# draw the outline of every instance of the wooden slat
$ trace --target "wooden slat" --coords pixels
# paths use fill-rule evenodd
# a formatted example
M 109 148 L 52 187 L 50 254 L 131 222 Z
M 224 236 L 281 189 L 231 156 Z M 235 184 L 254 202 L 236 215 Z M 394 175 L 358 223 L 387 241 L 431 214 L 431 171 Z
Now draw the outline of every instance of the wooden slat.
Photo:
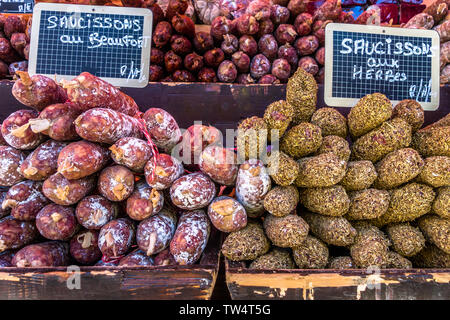
M 36 271 L 23 273 L 18 271 L 0 271 L 0 299 L 121 299 L 210 299 L 217 275 L 217 268 L 202 268 L 198 266 L 196 268 L 176 269 L 136 269 L 138 270 L 112 268 L 108 270 L 94 271 L 80 271 L 80 289 L 69 289 L 67 282 L 71 283 L 70 274 L 63 271 L 52 271 L 42 272 Z
M 64 268 L 25 269 L 15 268 L 3 268 L 0 273 L 0 298 L 21 299 L 84 299 L 176 299 L 210 298 L 217 277 L 219 244 L 211 245 L 214 241 L 220 241 L 218 235 L 212 235 L 208 247 L 198 265 L 156 268 L 125 268 L 81 267 L 82 290 L 68 290 L 66 285 L 67 275 Z M 383 283 L 381 291 L 377 295 L 371 290 L 362 290 L 360 282 L 368 277 L 362 270 L 345 271 L 325 270 L 314 271 L 310 270 L 281 271 L 277 273 L 270 271 L 260 271 L 229 267 L 227 262 L 227 284 L 233 299 L 250 298 L 286 298 L 293 299 L 312 298 L 317 299 L 326 298 L 335 299 L 350 298 L 354 299 L 387 298 L 431 298 L 435 299 L 450 298 L 450 290 L 448 284 L 448 270 L 431 271 L 427 270 L 390 271 L 382 270 Z M 135 99 L 143 112 L 150 107 L 160 107 L 173 114 L 182 128 L 186 128 L 199 119 L 222 130 L 235 128 L 241 119 L 255 115 L 262 116 L 267 105 L 274 101 L 285 98 L 286 85 L 257 85 L 178 83 L 152 83 L 143 89 L 123 88 L 125 92 Z M 0 94 L 2 101 L 0 112 L 0 120 L 4 119 L 11 113 L 23 107 L 11 94 L 13 82 L 2 80 L 0 84 Z M 450 86 L 441 87 L 441 107 L 435 112 L 426 112 L 426 125 L 448 114 L 450 97 Z M 338 281 L 345 284 L 340 286 L 320 286 L 309 288 L 311 282 L 313 286 L 325 281 Z M 323 107 L 323 87 L 319 85 L 318 107 Z M 276 282 L 282 280 L 285 287 L 277 287 Z M 338 108 L 345 115 L 349 108 Z
M 233 263 L 226 260 L 226 281 L 232 299 L 274 299 L 307 300 L 335 299 L 340 300 L 346 299 L 357 300 L 391 300 L 395 299 L 416 300 L 434 299 L 445 300 L 450 299 L 450 269 L 412 269 L 408 270 L 390 269 L 380 270 L 379 274 L 360 269 L 345 270 L 323 269 L 316 270 L 306 269 L 282 270 L 253 270 L 240 267 L 232 267 Z

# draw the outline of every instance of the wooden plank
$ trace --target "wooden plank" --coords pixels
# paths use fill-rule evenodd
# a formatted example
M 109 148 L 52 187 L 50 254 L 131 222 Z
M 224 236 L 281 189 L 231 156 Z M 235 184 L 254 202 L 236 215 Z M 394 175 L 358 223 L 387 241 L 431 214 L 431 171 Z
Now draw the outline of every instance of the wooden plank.
M 155 269 L 151 270 L 147 268 L 134 270 L 130 269 L 112 268 L 108 270 L 79 272 L 80 287 L 71 289 L 66 283 L 71 283 L 71 274 L 63 271 L 54 271 L 42 272 L 36 271 L 23 273 L 16 271 L 7 272 L 7 271 L 0 272 L 0 299 L 7 299 L 80 299 L 191 299 L 210 299 L 217 275 L 217 268 L 201 268 L 197 266 L 197 268 L 179 269 Z
M 434 299 L 439 300 L 450 300 L 450 269 L 413 269 L 409 270 L 389 269 L 384 269 L 377 273 L 368 272 L 361 269 L 343 270 L 323 269 L 315 270 L 305 269 L 283 270 L 252 270 L 244 268 L 231 267 L 229 261 L 226 261 L 226 281 L 232 299 L 277 299 L 300 300 L 343 299 L 360 300 L 395 300 L 399 299 L 416 300 Z
M 82 283 L 82 290 L 74 291 L 67 290 L 65 268 L 54 268 L 32 269 L 8 268 L 0 269 L 0 299 L 59 299 L 63 297 L 69 299 L 176 299 L 210 298 L 217 278 L 219 244 L 209 245 L 221 238 L 211 234 L 210 242 L 198 265 L 155 268 L 125 268 L 81 267 Z M 198 119 L 215 126 L 223 131 L 234 128 L 241 119 L 255 115 L 261 116 L 269 103 L 285 98 L 286 85 L 258 85 L 175 83 L 152 83 L 144 89 L 125 88 L 124 91 L 136 100 L 142 112 L 151 107 L 160 107 L 173 114 L 182 128 L 186 128 Z M 353 298 L 367 299 L 381 297 L 376 295 L 370 290 L 363 290 L 359 296 L 354 292 L 359 284 L 334 287 L 320 286 L 312 290 L 304 285 L 305 279 L 314 284 L 318 281 L 313 270 L 303 270 L 301 274 L 302 284 L 298 284 L 298 278 L 286 278 L 288 283 L 292 283 L 286 288 L 276 287 L 276 279 L 273 287 L 267 286 L 264 280 L 274 278 L 274 272 L 232 268 L 226 265 L 227 270 L 226 279 L 232 298 L 286 298 L 293 299 L 310 298 L 328 298 L 332 299 Z M 450 299 L 447 271 L 436 271 L 430 279 L 429 271 L 420 272 L 415 269 L 412 274 L 399 283 L 382 283 L 388 287 L 381 292 L 385 298 L 398 297 Z M 2 80 L 0 84 L 0 95 L 2 99 L 2 106 L 0 110 L 0 120 L 4 119 L 11 113 L 23 107 L 11 94 L 12 81 Z M 450 97 L 450 86 L 441 87 L 441 107 L 435 112 L 426 112 L 426 124 L 436 121 L 448 113 Z M 334 276 L 339 275 L 339 281 L 356 281 L 367 277 L 362 270 L 347 271 L 343 273 L 336 270 L 322 270 L 334 281 Z M 263 274 L 261 285 L 257 287 L 255 283 L 242 286 L 240 278 L 248 281 L 257 273 Z M 323 96 L 323 87 L 319 85 L 318 107 L 324 107 Z M 276 276 L 286 277 L 285 273 L 295 275 L 299 270 L 277 272 Z M 337 108 L 344 114 L 348 113 L 349 108 Z M 243 274 L 231 279 L 230 274 Z M 415 296 L 409 295 L 415 290 Z M 394 277 L 400 276 L 394 273 Z

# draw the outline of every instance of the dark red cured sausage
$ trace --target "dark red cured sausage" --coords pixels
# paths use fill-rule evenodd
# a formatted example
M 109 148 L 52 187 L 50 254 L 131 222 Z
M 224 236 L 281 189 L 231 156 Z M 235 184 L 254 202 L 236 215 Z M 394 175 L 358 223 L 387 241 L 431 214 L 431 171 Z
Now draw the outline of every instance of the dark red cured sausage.
M 135 172 L 144 172 L 144 167 L 153 154 L 152 149 L 146 141 L 137 138 L 131 137 L 126 137 L 120 139 L 113 145 L 109 149 L 111 152 L 111 156 L 114 162 L 121 165 L 125 166 Z
M 17 71 L 16 74 L 21 78 L 15 82 L 12 89 L 12 93 L 18 101 L 25 105 L 36 109 L 40 111 L 49 105 L 57 103 L 64 103 L 67 99 L 67 95 L 64 89 L 59 86 L 56 82 L 49 78 L 41 75 L 34 75 L 31 78 L 27 72 Z
M 169 249 L 165 249 L 155 256 L 154 260 L 154 264 L 155 266 L 159 266 L 176 265 L 176 262 Z
M 37 237 L 38 233 L 36 228 L 33 222 L 24 221 L 16 220 L 11 215 L 0 220 L 0 252 L 7 250 L 16 249 L 20 248 L 30 243 Z
M 101 195 L 102 195 L 111 201 L 121 201 L 126 199 L 130 196 L 134 189 L 134 176 L 132 172 L 127 168 L 119 165 L 109 167 L 105 168 L 100 174 L 98 180 L 98 189 Z
M 27 42 L 27 37 L 25 33 L 15 33 L 13 34 L 12 35 L 10 41 L 13 48 L 23 57 L 24 55 L 24 49 L 28 41 Z
M 94 189 L 95 185 L 95 176 L 89 176 L 78 179 L 71 180 L 67 179 L 60 173 L 55 173 L 45 180 L 43 184 L 43 192 L 46 197 L 56 203 L 62 205 L 70 205 L 74 204 L 78 202 Z
M 2 209 L 11 208 L 11 216 L 19 220 L 29 221 L 30 220 L 34 220 L 39 211 L 50 202 L 44 195 L 42 192 L 42 182 L 28 180 L 19 183 L 11 187 L 8 191 L 5 199 L 2 204 Z
M 147 129 L 154 143 L 165 152 L 169 153 L 175 145 L 181 141 L 181 132 L 177 123 L 173 116 L 164 110 L 159 108 L 149 108 L 145 113 L 143 117 L 147 127 Z
M 163 209 L 160 213 L 144 220 L 138 226 L 136 237 L 139 248 L 149 256 L 159 253 L 170 245 L 170 242 L 174 235 L 176 229 L 177 217 L 174 211 L 167 209 Z
M 206 174 L 212 179 L 216 182 L 223 185 L 234 185 L 235 183 L 238 171 L 237 160 L 236 154 L 232 150 L 224 148 L 220 146 L 216 145 L 210 145 L 204 149 L 199 158 L 199 166 L 201 171 Z
M 143 138 L 139 120 L 122 113 L 110 109 L 102 108 L 94 108 L 83 113 L 74 121 L 76 131 L 83 139 L 94 142 L 113 144 L 121 138 L 128 137 Z
M 176 262 L 181 265 L 189 265 L 194 263 L 199 259 L 205 248 L 209 238 L 210 232 L 210 223 L 207 216 L 203 210 L 198 210 L 194 211 L 188 211 L 183 213 L 180 218 L 179 223 L 174 236 L 170 244 L 170 252 L 173 256 Z
M 9 38 L 15 33 L 21 33 L 25 32 L 26 28 L 26 22 L 25 18 L 20 15 L 10 15 L 8 16 L 7 16 L 4 22 L 3 30 L 6 36 Z
M 140 250 L 136 250 L 126 256 L 120 260 L 119 265 L 120 266 L 129 266 L 127 267 L 134 266 L 150 266 L 154 265 L 154 263 L 153 259 Z
M 184 169 L 182 164 L 178 159 L 166 154 L 159 153 L 156 157 L 156 166 L 154 166 L 153 159 L 150 159 L 147 163 L 144 168 L 146 181 L 149 185 L 157 190 L 163 190 L 169 188 L 175 180 L 179 178 L 184 172 Z
M 101 258 L 102 254 L 98 247 L 98 239 L 99 231 L 95 230 L 83 230 L 78 233 L 71 239 L 70 244 L 70 253 L 73 258 L 78 262 L 85 265 L 89 265 L 94 263 Z
M 375 9 L 370 9 L 365 11 L 356 19 L 355 23 L 358 24 L 377 25 L 381 24 L 380 23 L 380 14 L 379 10 Z
M 66 178 L 70 180 L 83 178 L 100 170 L 107 164 L 110 158 L 109 155 L 109 151 L 105 148 L 97 144 L 85 141 L 80 141 L 71 143 L 69 145 L 62 149 L 58 157 L 58 172 L 62 174 Z
M 63 242 L 57 241 L 51 241 L 42 243 L 29 245 L 23 248 L 17 252 L 12 261 L 12 265 L 23 268 L 24 267 L 41 267 L 64 266 L 68 265 L 69 261 L 69 248 L 68 244 Z
M 95 76 L 87 72 L 84 72 L 72 80 L 63 82 L 63 86 L 67 91 L 68 96 L 71 101 L 76 103 L 85 111 L 89 109 L 101 107 L 110 109 L 127 114 L 127 115 L 134 116 L 139 112 L 139 108 L 132 98 L 125 94 L 115 87 Z
M 110 221 L 117 218 L 119 211 L 119 207 L 117 203 L 114 203 L 99 195 L 92 195 L 85 198 L 78 203 L 76 210 L 76 216 L 78 221 L 81 225 L 87 229 L 100 229 L 106 224 Z
M 180 154 L 183 158 L 183 163 L 191 165 L 199 163 L 199 157 L 202 152 L 208 145 L 222 142 L 222 137 L 221 133 L 217 128 L 210 126 L 206 126 L 199 124 L 194 124 L 187 129 L 183 134 L 182 139 Z
M 316 11 L 313 16 L 313 20 L 328 20 L 337 21 L 342 11 L 341 5 L 341 1 L 339 0 L 326 0 Z
M 24 153 L 20 151 L 9 146 L 0 146 L 0 186 L 11 186 L 25 179 L 20 172 L 20 166 L 26 157 Z
M 1 205 L 0 208 L 0 218 L 2 218 L 9 215 L 10 213 L 10 212 L 9 208 L 4 208 L 6 209 L 1 208 Z M 3 203 L 4 200 L 6 196 L 7 192 L 6 190 L 4 191 L 0 191 L 0 204 Z
M 56 140 L 48 140 L 37 147 L 22 163 L 20 167 L 20 171 L 24 177 L 30 180 L 44 180 L 57 171 L 57 160 L 59 152 L 67 145 L 67 143 L 55 141 Z
M 33 132 L 30 127 L 29 120 L 37 117 L 38 113 L 36 110 L 22 109 L 14 112 L 3 121 L 1 128 L 1 132 L 3 137 L 8 144 L 13 147 L 17 149 L 26 150 L 34 149 L 41 143 L 44 138 L 41 134 Z
M 172 185 L 170 189 L 170 196 L 173 204 L 179 208 L 186 210 L 196 210 L 207 206 L 213 199 L 216 193 L 216 187 L 212 180 L 206 175 L 198 172 L 179 177 Z
M 70 141 L 79 139 L 78 133 L 76 133 L 74 121 L 82 112 L 80 108 L 75 104 L 70 102 L 53 104 L 46 107 L 42 110 L 37 118 L 29 120 L 31 130 L 36 133 L 41 133 L 48 136 L 53 139 L 59 141 Z
M 20 60 L 20 57 L 14 49 L 11 44 L 9 40 L 5 38 L 0 38 L 0 59 L 7 63 L 12 63 L 12 62 Z
M 149 186 L 144 182 L 139 182 L 136 186 L 133 192 L 127 200 L 126 207 L 126 211 L 129 217 L 135 220 L 141 221 L 159 212 L 163 207 L 164 201 L 164 197 L 163 193 L 156 190 Z

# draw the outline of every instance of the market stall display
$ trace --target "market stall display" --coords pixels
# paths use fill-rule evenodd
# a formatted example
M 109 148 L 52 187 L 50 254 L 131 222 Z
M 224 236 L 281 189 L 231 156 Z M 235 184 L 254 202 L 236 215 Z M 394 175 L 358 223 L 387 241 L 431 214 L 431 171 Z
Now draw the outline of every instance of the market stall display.
M 60 83 L 41 75 L 30 76 L 25 69 L 14 71 L 14 81 L 0 81 L 5 108 L 1 108 L 0 179 L 0 297 L 10 299 L 81 299 L 209 299 L 216 282 L 220 255 L 224 257 L 227 286 L 233 299 L 285 298 L 292 299 L 397 299 L 450 298 L 448 288 L 450 264 L 450 174 L 450 119 L 447 106 L 450 94 L 447 86 L 442 86 L 440 105 L 436 112 L 424 111 L 416 100 L 404 100 L 394 106 L 382 91 L 365 95 L 353 108 L 335 108 L 325 105 L 323 94 L 325 25 L 332 22 L 391 25 L 403 20 L 393 12 L 406 3 L 277 0 L 231 1 L 170 0 L 166 1 L 124 1 L 119 5 L 150 8 L 154 15 L 150 73 L 153 78 L 147 89 L 118 88 L 87 72 Z M 437 0 L 422 12 L 422 6 L 402 27 L 436 29 L 441 37 L 441 71 L 445 81 L 448 8 L 448 0 Z M 22 32 L 12 32 L 5 19 L 2 32 L 17 57 L 24 51 L 31 24 Z M 72 270 L 82 278 L 82 290 L 73 290 Z M 212 25 L 207 29 L 194 24 L 193 11 L 201 21 Z M 349 9 L 357 7 L 367 9 L 358 15 Z M 234 129 L 232 140 L 228 139 L 226 129 Z M 16 16 L 0 16 L 18 23 Z M 370 287 L 374 276 L 379 287 Z
M 0 38 L 0 78 L 4 78 L 9 75 L 13 76 L 18 71 L 26 71 L 28 67 L 28 61 L 31 22 L 28 24 L 29 17 L 25 15 L 7 15 L 0 14 L 0 23 L 1 31 Z
M 204 85 L 200 84 L 180 84 L 175 86 L 164 84 L 159 84 L 155 85 L 150 85 L 143 94 L 141 89 L 125 89 L 124 91 L 129 95 L 133 96 L 138 105 L 150 105 L 163 107 L 169 112 L 178 120 L 181 127 L 189 127 L 195 119 L 200 119 L 211 109 L 211 104 L 220 104 L 221 106 L 217 113 L 211 115 L 210 119 L 210 123 L 224 132 L 226 128 L 236 127 L 239 119 L 249 118 L 256 114 L 263 117 L 266 106 L 272 101 L 282 100 L 285 96 L 285 91 L 286 87 L 281 85 L 270 86 L 250 87 L 239 85 L 223 85 L 219 86 L 215 84 Z M 153 297 L 169 297 L 173 292 L 173 286 L 177 287 L 181 290 L 191 290 L 197 282 L 189 279 L 201 279 L 203 278 L 211 280 L 205 280 L 211 290 L 214 283 L 215 276 L 214 269 L 211 265 L 217 264 L 217 255 L 214 255 L 219 249 L 217 242 L 221 239 L 218 235 L 213 233 L 216 231 L 215 223 L 211 223 L 211 234 L 209 242 L 213 245 L 208 245 L 203 256 L 198 266 L 194 265 L 190 268 L 186 269 L 181 266 L 151 267 L 130 267 L 131 269 L 113 269 L 105 267 L 107 271 L 103 271 L 100 267 L 81 267 L 83 281 L 89 281 L 84 289 L 93 292 L 91 297 L 104 297 L 107 293 L 97 285 L 100 283 L 104 286 L 107 282 L 113 287 L 120 285 L 121 281 L 119 277 L 127 282 L 137 275 L 142 286 L 142 291 L 136 296 L 129 296 L 127 292 L 128 285 L 123 286 L 121 290 L 115 290 L 123 298 L 139 298 L 143 299 L 148 297 L 146 288 L 156 288 L 152 286 L 158 284 L 162 276 L 166 287 L 163 291 L 160 286 Z M 323 87 L 319 86 L 319 93 L 317 97 L 317 109 L 314 114 L 318 112 L 332 114 L 337 120 L 332 123 L 336 123 L 335 128 L 339 128 L 346 123 L 344 115 L 348 114 L 349 109 L 345 108 L 334 109 L 325 107 L 323 100 Z M 9 276 L 15 277 L 25 272 L 43 277 L 44 281 L 52 281 L 51 278 L 58 274 L 62 277 L 65 273 L 66 267 L 59 267 L 44 270 L 26 268 L 14 271 L 9 271 L 12 269 L 4 269 Z M 254 279 L 250 276 L 255 272 L 259 272 L 267 278 L 267 272 L 274 274 L 273 270 L 269 271 L 262 271 L 244 268 L 230 269 L 226 277 L 230 277 L 236 273 L 242 273 L 248 279 Z M 37 292 L 35 297 L 45 297 L 52 298 L 52 296 L 40 286 L 31 281 L 22 280 L 21 285 L 29 288 L 33 287 L 33 292 Z M 434 112 L 425 112 L 425 124 L 428 126 L 433 121 L 437 120 L 448 113 L 442 107 Z M 70 298 L 80 297 L 75 290 L 67 290 L 64 281 L 61 281 L 64 290 L 51 290 Z M 11 86 L 3 86 L 2 89 L 4 93 L 5 99 L 9 106 L 14 106 L 14 99 L 11 93 Z M 172 261 L 168 250 L 165 250 L 153 259 L 155 264 L 159 261 Z M 438 208 L 446 208 L 445 203 L 445 192 L 441 192 L 440 201 L 437 201 L 432 205 Z M 292 272 L 296 278 L 316 272 L 313 270 L 307 270 L 299 271 L 294 269 Z M 206 132 L 211 132 L 207 136 L 209 141 L 215 141 L 217 136 L 217 131 L 210 126 Z M 179 99 L 180 95 L 184 97 L 186 104 L 186 109 L 181 110 L 179 104 Z M 211 206 L 211 222 L 213 222 L 215 209 L 219 208 L 220 213 L 222 206 Z M 448 97 L 448 92 L 444 90 L 441 93 L 441 101 L 447 101 Z M 414 272 L 425 272 L 419 277 L 428 277 L 432 271 L 419 270 Z M 433 282 L 424 285 L 424 296 L 433 296 L 432 292 L 428 291 L 425 287 Z M 5 109 L 1 117 L 6 118 L 9 113 L 16 109 Z M 10 286 L 12 282 L 6 281 L 1 283 L 5 291 Z M 448 116 L 434 126 L 445 126 Z M 287 271 L 278 269 L 275 273 L 283 277 Z M 358 276 L 363 282 L 365 270 L 360 270 Z M 405 271 L 398 270 L 397 273 L 390 273 L 394 278 L 400 275 Z M 415 278 L 408 278 L 407 285 L 413 285 Z M 82 202 L 89 206 L 86 200 L 101 196 L 89 196 Z M 225 202 L 221 202 L 218 198 L 214 203 L 230 203 L 225 196 Z M 176 275 L 177 283 L 167 280 Z M 148 113 L 147 120 L 151 115 L 159 112 L 153 110 Z M 322 126 L 319 121 L 320 117 L 313 117 L 318 125 Z M 437 278 L 440 272 L 445 272 L 446 268 L 441 271 L 434 270 Z M 204 273 L 205 268 L 205 264 L 209 264 L 208 273 Z M 330 270 L 329 277 L 333 277 L 336 271 Z M 293 197 L 293 206 L 297 203 L 294 192 Z M 75 255 L 74 258 L 80 256 L 73 248 L 72 250 Z M 267 210 L 275 211 L 269 207 L 269 199 L 267 202 Z M 272 186 L 273 193 L 280 188 Z M 268 191 L 265 198 L 272 194 L 272 191 Z M 364 297 L 371 297 L 370 289 L 367 296 L 363 294 Z M 203 139 L 205 146 L 210 143 Z M 272 111 L 278 110 L 276 107 L 271 107 Z M 135 199 L 135 196 L 131 195 L 128 199 Z M 271 206 L 275 205 L 280 202 L 274 201 Z M 364 185 L 355 188 L 365 189 Z M 430 254 L 435 254 L 436 252 L 431 249 Z M 88 211 L 86 211 L 86 218 L 89 219 Z M 195 273 L 185 274 L 189 270 Z M 238 209 L 240 207 L 236 204 L 234 208 Z M 235 217 L 243 217 L 237 213 Z M 191 127 L 187 132 L 193 132 Z M 112 266 L 112 261 L 106 264 Z M 19 292 L 15 297 L 21 297 Z M 295 190 L 295 186 L 288 187 Z M 252 297 L 256 297 L 255 293 L 252 293 Z M 316 287 L 316 292 L 321 292 Z M 201 294 L 204 298 L 205 291 Z M 320 293 L 315 298 L 320 298 Z M 267 115 L 265 119 L 271 119 Z M 285 211 L 290 212 L 289 207 Z M 247 221 L 252 222 L 251 217 Z M 408 273 L 413 272 L 411 268 Z M 233 292 L 231 296 L 236 297 Z M 197 151 L 192 154 L 199 154 Z M 154 131 L 156 136 L 158 131 Z M 197 292 L 192 296 L 197 296 Z M 250 297 L 248 295 L 240 297 Z M 316 271 L 319 273 L 325 271 Z M 269 294 L 274 291 L 268 291 Z M 336 132 L 343 131 L 340 129 Z M 82 236 L 79 241 L 83 240 Z M 134 188 L 138 188 L 137 184 Z M 149 203 L 152 201 L 145 201 Z

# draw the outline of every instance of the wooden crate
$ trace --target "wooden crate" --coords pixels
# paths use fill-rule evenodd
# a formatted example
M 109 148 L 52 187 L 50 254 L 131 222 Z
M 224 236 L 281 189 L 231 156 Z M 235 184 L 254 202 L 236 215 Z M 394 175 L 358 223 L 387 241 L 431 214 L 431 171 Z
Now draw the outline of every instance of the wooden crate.
M 138 300 L 163 299 L 167 300 L 172 299 L 182 300 L 187 299 L 210 299 L 216 282 L 219 266 L 220 234 L 213 233 L 203 254 L 198 264 L 189 266 L 139 267 L 80 267 L 78 275 L 68 271 L 67 267 L 37 268 L 0 268 L 0 299 L 44 299 L 48 300 L 59 299 L 118 299 L 122 300 L 127 299 Z M 76 279 L 79 274 L 79 290 Z
M 251 299 L 259 300 L 272 299 L 303 300 L 450 300 L 450 269 L 412 269 L 408 270 L 390 269 L 380 270 L 378 275 L 374 270 L 369 271 L 361 269 L 341 270 L 325 269 L 263 270 L 254 270 L 245 268 L 242 263 L 233 262 L 226 259 L 225 263 L 226 271 L 226 281 L 232 300 Z

